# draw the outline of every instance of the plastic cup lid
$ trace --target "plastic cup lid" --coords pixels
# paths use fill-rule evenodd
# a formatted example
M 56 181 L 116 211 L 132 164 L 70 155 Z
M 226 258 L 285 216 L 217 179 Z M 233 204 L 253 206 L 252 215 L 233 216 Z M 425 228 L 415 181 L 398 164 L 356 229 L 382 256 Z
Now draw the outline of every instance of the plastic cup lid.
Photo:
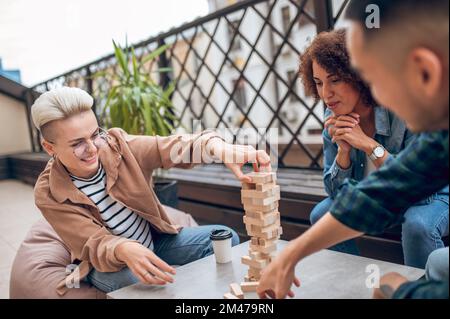
M 230 230 L 221 229 L 217 230 L 216 229 L 211 231 L 210 239 L 213 240 L 225 240 L 231 238 L 232 238 L 232 234 Z

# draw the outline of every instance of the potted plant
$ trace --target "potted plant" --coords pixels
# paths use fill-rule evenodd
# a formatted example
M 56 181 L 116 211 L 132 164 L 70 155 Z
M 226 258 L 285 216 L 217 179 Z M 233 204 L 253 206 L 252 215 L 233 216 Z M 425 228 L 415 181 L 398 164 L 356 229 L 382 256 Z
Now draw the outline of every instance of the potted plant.
M 118 65 L 116 73 L 106 70 L 96 73 L 95 78 L 102 77 L 112 85 L 106 97 L 106 101 L 102 109 L 101 118 L 105 127 L 120 127 L 130 134 L 137 135 L 154 135 L 167 136 L 173 131 L 174 127 L 179 121 L 175 115 L 175 111 L 171 99 L 175 86 L 173 82 L 164 89 L 152 79 L 152 74 L 143 70 L 144 65 L 154 63 L 157 58 L 167 50 L 168 46 L 163 46 L 138 61 L 133 47 L 122 48 L 113 41 L 115 55 Z M 176 181 L 164 179 L 160 170 L 154 177 L 154 186 L 156 194 L 162 203 L 169 206 L 176 207 L 178 203 L 177 198 L 177 188 Z M 170 69 L 157 69 L 156 73 L 170 72 Z

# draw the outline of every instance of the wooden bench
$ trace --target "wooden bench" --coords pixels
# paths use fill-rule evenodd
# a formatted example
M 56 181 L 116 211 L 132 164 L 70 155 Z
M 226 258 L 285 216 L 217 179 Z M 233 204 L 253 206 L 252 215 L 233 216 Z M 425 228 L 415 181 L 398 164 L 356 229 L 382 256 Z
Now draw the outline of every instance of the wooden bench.
M 178 181 L 179 208 L 191 214 L 201 224 L 223 224 L 233 228 L 238 232 L 242 240 L 247 240 L 243 219 L 243 210 L 240 198 L 241 185 L 227 168 L 221 165 L 209 165 L 207 166 L 199 166 L 191 170 L 173 169 L 164 172 L 164 177 Z M 322 179 L 322 172 L 309 170 L 280 169 L 277 173 L 278 183 L 281 187 L 280 209 L 284 231 L 283 239 L 290 240 L 297 237 L 310 227 L 309 215 L 314 206 L 326 197 Z M 33 186 L 49 159 L 49 155 L 42 153 L 27 153 L 0 157 L 0 178 L 16 178 Z M 401 245 L 400 228 L 396 227 L 376 237 L 367 236 L 357 240 L 363 256 L 399 263 L 403 262 Z

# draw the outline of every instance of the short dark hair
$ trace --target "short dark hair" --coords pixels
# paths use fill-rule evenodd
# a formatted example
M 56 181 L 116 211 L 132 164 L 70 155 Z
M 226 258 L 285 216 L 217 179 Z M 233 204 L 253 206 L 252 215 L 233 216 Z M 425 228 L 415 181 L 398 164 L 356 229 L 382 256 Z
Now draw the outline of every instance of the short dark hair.
M 366 10 L 370 4 L 378 6 L 380 13 L 380 28 L 363 28 L 365 36 L 369 37 L 376 34 L 383 34 L 383 30 L 394 24 L 399 25 L 416 24 L 419 28 L 427 24 L 434 24 L 438 25 L 437 21 L 447 20 L 447 35 L 448 33 L 449 5 L 449 0 L 350 0 L 346 10 L 345 17 L 347 19 L 364 25 L 369 14 Z M 432 38 L 434 35 L 429 34 Z M 409 36 L 407 34 L 403 36 Z
M 351 66 L 350 59 L 346 46 L 346 31 L 342 29 L 329 32 L 323 32 L 318 35 L 306 49 L 300 58 L 300 62 L 299 75 L 304 86 L 306 96 L 311 96 L 317 101 L 320 99 L 314 79 L 313 70 L 313 63 L 314 61 L 323 68 L 330 74 L 334 74 L 339 77 L 342 81 L 348 83 L 361 94 L 361 100 L 365 105 L 373 107 L 377 105 L 372 95 L 368 86 Z

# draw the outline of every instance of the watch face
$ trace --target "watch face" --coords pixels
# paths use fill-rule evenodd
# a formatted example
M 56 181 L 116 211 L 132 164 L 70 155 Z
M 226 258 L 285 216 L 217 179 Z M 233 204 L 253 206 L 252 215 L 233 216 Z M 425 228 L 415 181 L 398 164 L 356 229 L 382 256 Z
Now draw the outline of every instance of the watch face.
M 382 158 L 384 156 L 385 152 L 384 148 L 380 146 L 376 148 L 375 147 L 374 154 L 377 158 Z

